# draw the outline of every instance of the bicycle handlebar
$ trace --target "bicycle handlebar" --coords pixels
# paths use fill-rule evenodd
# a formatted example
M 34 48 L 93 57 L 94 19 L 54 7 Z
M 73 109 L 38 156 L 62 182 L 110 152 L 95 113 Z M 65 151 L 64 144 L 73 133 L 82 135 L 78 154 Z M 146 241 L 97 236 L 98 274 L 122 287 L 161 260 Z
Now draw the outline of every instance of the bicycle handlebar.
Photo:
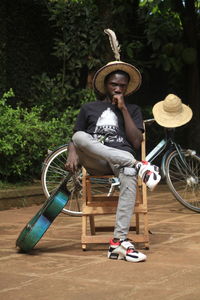
M 153 118 L 151 119 L 145 119 L 144 121 L 145 125 L 147 123 L 152 123 L 156 120 Z

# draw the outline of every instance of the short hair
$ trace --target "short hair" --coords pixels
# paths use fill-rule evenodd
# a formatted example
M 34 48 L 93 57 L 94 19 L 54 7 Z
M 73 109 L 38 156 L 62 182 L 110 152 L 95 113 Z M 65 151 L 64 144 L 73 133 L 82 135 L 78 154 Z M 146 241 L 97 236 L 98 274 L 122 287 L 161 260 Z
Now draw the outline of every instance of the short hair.
M 116 74 L 120 74 L 125 76 L 126 78 L 127 76 L 128 82 L 130 81 L 130 77 L 128 73 L 122 70 L 116 70 L 114 71 L 113 71 L 107 75 L 106 76 L 104 80 L 104 84 L 106 84 L 108 80 L 112 75 Z

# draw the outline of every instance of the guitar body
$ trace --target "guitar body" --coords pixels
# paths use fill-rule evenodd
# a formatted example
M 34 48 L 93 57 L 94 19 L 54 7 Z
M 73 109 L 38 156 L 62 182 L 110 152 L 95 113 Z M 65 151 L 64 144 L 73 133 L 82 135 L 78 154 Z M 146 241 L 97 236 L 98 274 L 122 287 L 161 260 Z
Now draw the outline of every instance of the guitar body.
M 66 187 L 66 184 L 70 176 L 69 176 L 63 180 L 59 186 L 55 191 L 47 200 L 42 207 L 36 214 L 27 224 L 20 234 L 16 242 L 16 246 L 20 248 L 21 251 L 27 252 L 31 250 L 38 242 L 47 230 L 51 224 L 62 210 L 67 203 L 69 199 L 70 194 Z

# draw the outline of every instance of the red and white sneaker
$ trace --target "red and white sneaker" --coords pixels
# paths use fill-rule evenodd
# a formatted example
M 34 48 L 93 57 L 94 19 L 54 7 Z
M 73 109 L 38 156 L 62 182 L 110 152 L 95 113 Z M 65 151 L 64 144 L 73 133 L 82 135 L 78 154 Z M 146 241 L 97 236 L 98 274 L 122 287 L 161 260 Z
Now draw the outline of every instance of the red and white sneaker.
M 149 162 L 145 161 L 141 161 L 136 164 L 135 168 L 138 174 L 142 179 L 142 180 L 147 186 L 152 192 L 161 179 L 161 176 L 159 174 L 159 167 L 150 164 Z
M 120 241 L 120 240 L 116 242 L 112 239 L 110 242 L 110 246 L 108 252 L 108 258 L 110 259 L 123 260 L 131 262 L 141 262 L 146 260 L 146 255 L 136 250 L 135 249 L 134 245 L 127 239 Z

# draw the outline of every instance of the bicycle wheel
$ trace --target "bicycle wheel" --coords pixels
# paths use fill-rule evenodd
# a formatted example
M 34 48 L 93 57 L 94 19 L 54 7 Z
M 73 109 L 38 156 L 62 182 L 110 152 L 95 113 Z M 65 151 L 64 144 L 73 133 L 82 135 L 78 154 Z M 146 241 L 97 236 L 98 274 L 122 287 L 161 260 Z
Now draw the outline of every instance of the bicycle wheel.
M 47 199 L 50 195 L 59 184 L 63 178 L 70 173 L 65 169 L 65 164 L 67 159 L 68 149 L 68 145 L 64 145 L 59 148 L 51 153 L 45 160 L 43 164 L 41 179 L 43 191 Z M 71 194 L 67 205 L 63 208 L 62 212 L 74 216 L 82 216 L 82 189 L 81 172 L 80 168 L 75 174 L 73 174 L 67 183 L 67 187 Z
M 176 150 L 171 152 L 167 158 L 165 166 L 166 170 L 166 181 L 168 185 L 170 190 L 179 202 L 186 207 L 196 212 L 200 213 L 200 157 L 194 153 L 196 151 L 188 150 L 182 150 L 182 156 L 186 163 L 186 165 L 182 162 L 181 158 Z

